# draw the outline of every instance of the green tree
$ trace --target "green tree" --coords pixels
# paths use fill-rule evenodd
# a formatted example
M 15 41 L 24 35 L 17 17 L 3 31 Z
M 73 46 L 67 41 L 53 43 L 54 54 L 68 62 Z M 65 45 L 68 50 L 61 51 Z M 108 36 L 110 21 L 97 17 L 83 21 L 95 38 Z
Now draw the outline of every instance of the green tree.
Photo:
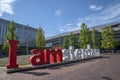
M 62 47 L 65 49 L 69 48 L 68 47 L 68 42 L 66 37 L 64 37 Z
M 102 43 L 101 47 L 105 49 L 113 49 L 115 46 L 115 42 L 114 33 L 114 29 L 113 31 L 112 27 L 106 27 L 102 29 Z
M 98 33 L 97 35 L 97 31 L 93 28 L 91 35 L 91 46 L 93 49 L 100 48 L 100 38 L 98 37 L 100 37 Z
M 39 48 L 43 48 L 41 49 L 45 48 L 45 39 L 43 29 L 40 27 L 39 27 L 36 34 L 36 47 Z
M 74 46 L 75 48 L 75 39 L 73 34 L 71 33 L 70 32 L 69 39 L 69 46 Z
M 90 32 L 88 27 L 87 29 L 87 25 L 84 23 L 82 23 L 81 26 L 80 34 L 78 38 L 78 41 L 80 48 L 87 48 L 87 44 L 90 44 Z
M 15 21 L 11 21 L 8 28 L 8 33 L 6 37 L 6 41 L 3 46 L 4 47 L 2 47 L 5 52 L 9 51 L 8 50 L 8 44 L 7 40 L 18 40 L 18 37 L 15 33 L 16 27 L 15 29 L 14 22 Z

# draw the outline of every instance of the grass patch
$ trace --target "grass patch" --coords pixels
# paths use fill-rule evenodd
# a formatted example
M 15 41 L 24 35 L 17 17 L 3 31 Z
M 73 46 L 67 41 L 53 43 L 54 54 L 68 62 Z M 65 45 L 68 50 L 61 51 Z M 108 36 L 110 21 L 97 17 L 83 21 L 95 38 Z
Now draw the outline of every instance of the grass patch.
M 22 56 L 17 56 L 17 64 L 21 65 L 25 65 L 30 64 L 29 61 L 29 59 L 31 55 L 20 55 Z M 5 67 L 8 63 L 8 58 L 0 58 L 0 67 Z

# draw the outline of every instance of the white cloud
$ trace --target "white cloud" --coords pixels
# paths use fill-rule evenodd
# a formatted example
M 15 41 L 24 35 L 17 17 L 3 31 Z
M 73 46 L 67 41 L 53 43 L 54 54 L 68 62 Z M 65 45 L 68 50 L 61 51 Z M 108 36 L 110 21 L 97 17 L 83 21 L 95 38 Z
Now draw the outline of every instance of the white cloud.
M 80 21 L 81 22 L 77 22 L 76 25 L 78 27 L 80 27 L 81 23 L 84 23 Z
M 113 3 L 109 5 L 105 8 L 99 12 L 92 14 L 91 14 L 87 16 L 82 18 L 78 18 L 78 23 L 81 22 L 85 22 L 85 23 L 89 25 L 87 26 L 93 26 L 107 23 L 116 21 L 120 21 L 120 3 Z
M 85 22 L 91 23 L 97 25 L 97 24 L 103 24 L 103 23 L 111 22 L 111 21 L 117 21 L 117 20 L 120 20 L 120 3 L 113 3 L 107 6 L 105 9 L 102 10 L 102 11 L 94 14 L 92 14 L 88 16 L 91 19 Z M 84 18 L 83 18 L 84 19 Z M 85 20 L 84 21 L 85 21 Z
M 61 16 L 62 12 L 62 10 L 57 10 L 53 13 L 57 16 Z
M 72 23 L 68 23 L 64 25 L 64 27 L 63 25 L 61 29 L 59 29 L 59 31 L 64 32 L 65 30 L 69 31 L 70 27 L 71 29 Z
M 103 9 L 103 8 L 104 7 L 95 5 L 91 5 L 90 4 L 89 9 L 96 11 Z
M 90 20 L 91 18 L 90 17 L 86 17 L 85 20 Z
M 72 23 L 68 23 L 66 24 L 59 29 L 60 32 L 65 32 L 77 30 L 80 28 L 79 26 L 75 27 L 76 26 Z
M 77 21 L 75 20 L 77 22 L 71 23 L 73 25 L 67 26 L 66 27 L 65 29 L 63 26 L 61 28 L 62 32 L 72 31 L 73 30 L 80 29 L 80 26 L 82 22 L 86 23 L 88 26 L 88 27 L 92 26 L 99 25 L 112 22 L 120 21 L 120 2 L 117 2 L 110 4 L 103 9 L 99 12 L 92 14 L 91 14 L 87 16 L 82 18 L 78 18 Z
M 14 14 L 12 4 L 13 3 L 17 0 L 0 0 L 0 15 L 1 17 L 4 13 L 13 14 Z

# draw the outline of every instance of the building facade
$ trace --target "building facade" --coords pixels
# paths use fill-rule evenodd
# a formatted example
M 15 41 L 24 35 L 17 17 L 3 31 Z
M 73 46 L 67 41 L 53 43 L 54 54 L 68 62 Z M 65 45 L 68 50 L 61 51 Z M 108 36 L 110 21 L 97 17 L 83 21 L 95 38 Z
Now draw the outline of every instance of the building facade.
M 75 41 L 75 45 L 78 46 L 78 37 L 80 33 L 80 30 L 78 30 L 74 31 L 68 32 L 61 34 L 46 38 L 46 46 L 49 47 L 53 47 L 62 46 L 64 36 L 68 37 L 70 34 L 71 33 L 75 34 L 74 35 Z M 114 29 L 115 39 L 116 41 L 120 42 L 120 22 L 114 22 L 110 23 L 97 26 L 93 26 L 88 29 L 90 30 L 91 32 L 94 27 L 97 31 L 97 35 L 100 35 L 101 32 L 104 27 L 106 27 L 110 26 Z M 101 38 L 101 37 L 100 36 L 100 38 Z
M 16 27 L 15 33 L 18 37 L 19 38 L 20 46 L 26 47 L 24 46 L 33 47 L 35 46 L 35 38 L 37 30 L 38 29 L 33 28 L 28 25 L 26 25 L 28 26 L 24 25 L 18 23 L 14 23 L 15 29 Z M 8 29 L 10 21 L 3 19 L 0 18 L 0 45 L 3 45 L 6 40 L 6 36 L 8 32 Z

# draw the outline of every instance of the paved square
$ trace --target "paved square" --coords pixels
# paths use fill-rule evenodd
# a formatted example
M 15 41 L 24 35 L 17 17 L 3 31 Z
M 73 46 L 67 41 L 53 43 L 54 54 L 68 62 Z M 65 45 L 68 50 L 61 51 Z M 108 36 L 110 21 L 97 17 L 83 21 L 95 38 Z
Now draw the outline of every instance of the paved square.
M 63 65 L 59 66 L 51 67 L 43 69 L 32 70 L 28 71 L 20 72 L 9 74 L 0 73 L 0 80 L 120 80 L 120 54 L 112 55 L 108 54 L 110 55 L 103 55 L 103 58 L 95 59 L 79 62 Z

